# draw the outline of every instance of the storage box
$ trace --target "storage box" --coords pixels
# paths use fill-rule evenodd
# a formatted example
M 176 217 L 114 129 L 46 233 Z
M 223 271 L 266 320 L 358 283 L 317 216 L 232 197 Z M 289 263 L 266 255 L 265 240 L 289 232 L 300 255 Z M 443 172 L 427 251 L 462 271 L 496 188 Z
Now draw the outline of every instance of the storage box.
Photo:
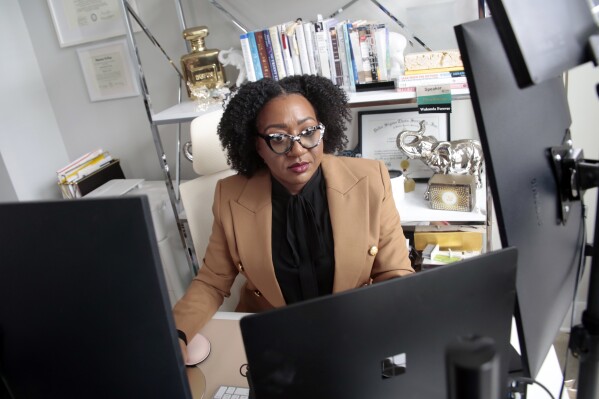
M 471 175 L 435 174 L 430 179 L 425 197 L 432 209 L 469 212 L 474 209 L 476 202 L 476 177 Z

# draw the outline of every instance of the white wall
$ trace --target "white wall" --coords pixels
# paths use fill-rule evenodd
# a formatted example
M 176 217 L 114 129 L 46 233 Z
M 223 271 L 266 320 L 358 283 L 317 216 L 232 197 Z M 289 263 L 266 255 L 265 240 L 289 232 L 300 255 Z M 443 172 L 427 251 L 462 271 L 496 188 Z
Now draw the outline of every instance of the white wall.
M 585 158 L 595 160 L 599 159 L 599 146 L 597 142 L 599 123 L 599 106 L 598 95 L 596 87 L 599 82 L 599 69 L 588 63 L 569 72 L 568 77 L 568 99 L 571 107 L 572 121 L 571 130 L 574 146 L 583 149 Z M 594 188 L 585 193 L 584 200 L 587 210 L 587 242 L 592 243 L 596 218 L 598 189 Z M 577 302 L 575 314 L 575 324 L 580 322 L 581 313 L 586 307 L 586 301 L 588 293 L 590 262 L 587 263 L 586 271 L 577 296 Z
M 41 74 L 69 160 L 98 147 L 108 150 L 119 160 L 127 178 L 163 179 L 141 96 L 100 102 L 90 102 L 75 49 L 88 45 L 82 45 L 60 48 L 46 0 L 29 0 L 19 2 L 28 33 L 15 34 L 10 20 L 4 38 L 31 38 Z M 315 18 L 317 11 L 326 17 L 348 2 L 345 0 L 336 0 L 326 3 L 314 0 L 287 3 L 282 8 L 280 2 L 272 0 L 253 0 L 250 7 L 247 3 L 221 0 L 221 3 L 232 6 L 232 10 L 252 29 L 302 17 L 307 20 Z M 137 0 L 138 13 L 175 63 L 186 52 L 176 11 L 175 0 Z M 154 109 L 160 111 L 174 104 L 177 98 L 177 77 L 159 50 L 152 45 L 141 32 L 136 37 L 143 63 Z M 207 42 L 208 47 L 226 49 L 239 46 L 239 31 L 224 14 L 206 0 L 182 0 L 188 26 L 208 25 L 210 32 Z M 387 0 L 383 3 L 403 21 L 412 18 L 415 33 L 431 46 L 439 48 L 454 46 L 453 35 L 439 34 L 437 29 L 423 29 L 417 18 L 431 8 L 416 0 L 399 3 Z M 445 17 L 447 27 L 476 17 L 476 4 L 473 0 L 429 1 L 450 11 Z M 397 31 L 401 29 L 370 2 L 359 2 L 347 8 L 343 15 L 347 17 L 362 17 L 368 13 L 370 18 L 390 22 Z M 176 126 L 164 126 L 160 128 L 168 160 L 174 160 Z M 190 179 L 195 176 L 189 163 L 183 162 L 182 176 Z M 236 70 L 227 66 L 228 79 L 232 81 L 236 80 Z M 188 125 L 183 125 L 183 141 L 189 140 Z M 238 10 L 240 4 L 244 4 L 246 9 Z M 17 0 L 9 0 L 9 4 L 17 4 Z M 451 41 L 439 43 L 440 38 Z M 11 15 L 3 12 L 8 20 Z M 4 75 L 1 79 L 10 79 Z
M 0 64 L 0 119 L 2 123 L 0 130 L 0 200 L 32 200 L 59 197 L 55 172 L 58 168 L 67 163 L 68 159 L 61 134 L 57 124 L 38 61 L 17 0 L 3 0 L 0 4 L 0 50 L 3 58 Z
M 18 201 L 18 198 L 11 180 L 2 157 L 0 153 L 0 202 L 13 202 Z

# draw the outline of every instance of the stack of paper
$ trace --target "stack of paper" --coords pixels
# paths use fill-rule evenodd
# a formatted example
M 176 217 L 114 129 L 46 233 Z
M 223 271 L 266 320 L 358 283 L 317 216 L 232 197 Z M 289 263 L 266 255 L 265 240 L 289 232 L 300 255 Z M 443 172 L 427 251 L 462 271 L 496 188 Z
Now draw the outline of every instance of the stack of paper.
M 57 171 L 58 184 L 61 189 L 64 198 L 78 198 L 82 196 L 81 190 L 78 183 L 83 182 L 85 178 L 106 167 L 115 161 L 110 154 L 102 149 L 97 149 L 80 157 Z
M 57 171 L 58 182 L 63 184 L 75 182 L 98 170 L 103 166 L 109 163 L 112 159 L 111 155 L 108 152 L 101 149 L 97 149 L 84 155 Z

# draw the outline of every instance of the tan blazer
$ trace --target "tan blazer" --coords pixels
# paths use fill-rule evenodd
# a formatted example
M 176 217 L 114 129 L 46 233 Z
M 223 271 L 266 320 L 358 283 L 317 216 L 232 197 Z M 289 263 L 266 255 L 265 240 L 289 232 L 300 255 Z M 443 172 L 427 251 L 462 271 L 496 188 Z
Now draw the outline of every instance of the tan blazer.
M 219 181 L 216 188 L 213 206 L 214 221 L 211 235 L 202 266 L 183 297 L 175 306 L 174 312 L 177 328 L 185 332 L 188 337 L 194 336 L 214 314 L 222 303 L 223 297 L 230 295 L 230 287 L 239 272 L 248 279 L 240 295 L 240 302 L 236 310 L 242 312 L 255 312 L 286 305 L 276 278 L 272 258 L 271 243 L 272 223 L 271 178 L 268 169 L 262 169 L 249 179 L 240 175 L 231 176 Z M 340 292 L 413 272 L 398 214 L 392 195 L 389 174 L 383 163 L 371 160 L 324 155 L 321 165 L 325 180 L 334 241 L 335 271 L 333 292 Z

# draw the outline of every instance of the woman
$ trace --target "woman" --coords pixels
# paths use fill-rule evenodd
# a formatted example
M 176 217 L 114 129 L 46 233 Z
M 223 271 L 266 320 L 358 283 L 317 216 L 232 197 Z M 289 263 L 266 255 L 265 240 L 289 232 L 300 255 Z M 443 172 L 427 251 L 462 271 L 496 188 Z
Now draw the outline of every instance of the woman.
M 194 336 L 213 315 L 222 303 L 239 272 L 248 279 L 241 292 L 238 312 L 256 312 L 319 296 L 351 289 L 413 272 L 395 204 L 392 196 L 388 171 L 380 161 L 333 156 L 348 143 L 345 134 L 346 124 L 351 118 L 345 93 L 328 79 L 311 75 L 289 77 L 278 81 L 266 79 L 243 85 L 229 103 L 219 124 L 218 133 L 231 166 L 239 173 L 218 182 L 213 205 L 214 224 L 202 266 L 184 296 L 174 307 L 175 320 L 181 340 Z

